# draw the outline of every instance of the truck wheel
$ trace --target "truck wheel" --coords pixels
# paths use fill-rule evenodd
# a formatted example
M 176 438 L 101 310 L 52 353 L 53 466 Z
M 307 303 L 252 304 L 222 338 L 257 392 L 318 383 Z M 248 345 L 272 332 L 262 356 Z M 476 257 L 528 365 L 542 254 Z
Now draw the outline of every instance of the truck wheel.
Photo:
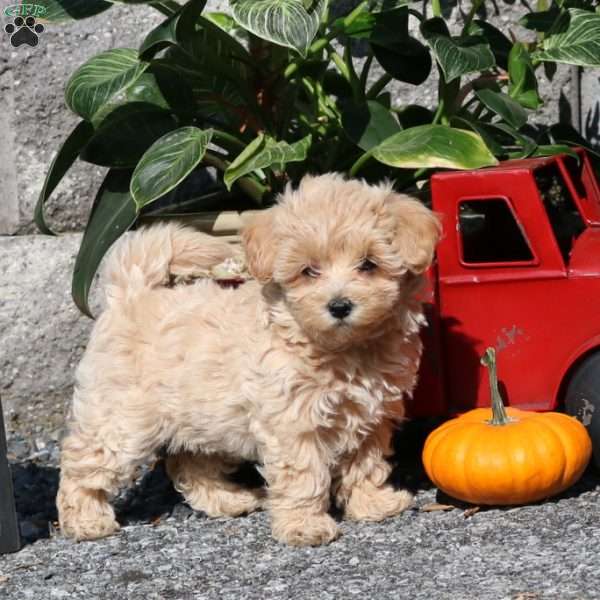
M 566 389 L 565 402 L 565 409 L 568 414 L 577 418 L 587 429 L 593 442 L 593 461 L 600 470 L 600 351 L 585 359 L 577 368 Z

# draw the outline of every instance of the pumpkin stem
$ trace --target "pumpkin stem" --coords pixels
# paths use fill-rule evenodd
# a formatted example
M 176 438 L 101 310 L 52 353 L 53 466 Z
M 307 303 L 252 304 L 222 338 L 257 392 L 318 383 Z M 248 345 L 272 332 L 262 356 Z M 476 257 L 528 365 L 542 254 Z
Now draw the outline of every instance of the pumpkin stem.
M 498 386 L 495 350 L 493 347 L 488 347 L 481 359 L 481 364 L 488 369 L 489 381 L 491 396 L 492 419 L 487 422 L 493 425 L 505 425 L 511 421 L 506 412 Z

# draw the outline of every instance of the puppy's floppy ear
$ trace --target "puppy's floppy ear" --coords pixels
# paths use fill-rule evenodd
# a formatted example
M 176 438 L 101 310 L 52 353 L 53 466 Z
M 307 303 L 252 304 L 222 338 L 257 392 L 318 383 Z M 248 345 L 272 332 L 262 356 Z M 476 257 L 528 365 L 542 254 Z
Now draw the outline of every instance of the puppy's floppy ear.
M 415 274 L 422 274 L 431 264 L 437 243 L 441 236 L 442 231 L 441 224 L 437 216 L 419 201 L 404 194 L 390 193 L 385 199 L 385 206 L 395 221 L 394 230 L 395 234 L 393 243 L 397 251 L 410 271 Z
M 242 230 L 242 242 L 245 252 L 248 269 L 251 275 L 261 283 L 266 283 L 272 279 L 276 252 L 277 241 L 274 232 L 274 213 L 276 206 L 272 208 L 258 212 L 254 214 Z

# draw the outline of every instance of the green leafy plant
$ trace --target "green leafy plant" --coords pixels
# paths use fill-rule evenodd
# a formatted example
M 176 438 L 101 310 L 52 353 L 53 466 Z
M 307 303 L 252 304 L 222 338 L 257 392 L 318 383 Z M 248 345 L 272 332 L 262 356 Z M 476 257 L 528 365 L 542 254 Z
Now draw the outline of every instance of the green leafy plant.
M 118 48 L 96 55 L 76 70 L 66 85 L 66 105 L 81 118 L 50 165 L 34 216 L 40 231 L 52 233 L 44 218 L 44 204 L 76 159 L 110 168 L 93 204 L 74 270 L 73 297 L 80 310 L 89 315 L 88 293 L 97 268 L 106 250 L 123 232 L 140 220 L 198 211 L 267 206 L 289 181 L 295 182 L 305 173 L 339 171 L 371 180 L 390 178 L 397 189 L 407 189 L 426 179 L 436 169 L 470 169 L 496 164 L 498 160 L 569 151 L 568 142 L 583 143 L 571 129 L 535 126 L 528 122 L 542 103 L 537 84 L 542 70 L 557 63 L 600 67 L 600 17 L 593 2 L 563 0 L 544 5 L 524 17 L 520 24 L 532 32 L 527 41 L 513 39 L 477 15 L 484 0 L 473 0 L 460 31 L 450 32 L 438 0 L 428 8 L 402 0 L 362 0 L 344 12 L 339 2 L 323 0 L 230 0 L 230 14 L 206 12 L 206 0 L 190 0 L 183 5 L 173 0 L 121 0 L 130 4 L 145 4 L 165 14 L 165 20 L 148 33 L 139 49 Z M 386 88 L 393 80 L 407 86 L 421 86 L 434 76 L 438 78 L 438 97 L 435 106 L 396 106 Z M 103 0 L 46 0 L 48 21 L 89 17 L 113 6 Z M 209 185 L 193 187 L 196 175 L 210 166 L 217 176 Z

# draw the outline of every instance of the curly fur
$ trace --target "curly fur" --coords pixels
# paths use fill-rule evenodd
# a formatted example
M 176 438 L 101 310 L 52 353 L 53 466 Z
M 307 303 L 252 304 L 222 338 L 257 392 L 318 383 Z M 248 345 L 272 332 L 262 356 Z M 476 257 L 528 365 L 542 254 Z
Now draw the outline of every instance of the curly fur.
M 212 516 L 237 515 L 265 506 L 270 510 L 274 537 L 294 545 L 327 543 L 338 535 L 337 525 L 328 513 L 331 492 L 350 519 L 380 520 L 399 513 L 411 503 L 410 493 L 387 485 L 391 436 L 395 423 L 404 416 L 403 399 L 415 385 L 421 349 L 419 330 L 424 318 L 417 296 L 424 270 L 430 265 L 440 228 L 433 214 L 417 201 L 394 193 L 388 185 L 372 186 L 333 174 L 304 178 L 297 190 L 287 189 L 275 207 L 258 214 L 243 232 L 243 246 L 253 280 L 236 289 L 225 289 L 209 279 L 185 286 L 165 287 L 170 275 L 190 275 L 210 268 L 234 254 L 231 245 L 179 225 L 161 225 L 128 234 L 111 253 L 106 266 L 107 307 L 95 325 L 85 354 L 79 366 L 68 433 L 62 445 L 61 478 L 57 501 L 62 532 L 77 539 L 99 538 L 119 529 L 109 499 L 161 446 L 169 449 L 168 472 L 191 506 Z M 260 461 L 268 485 L 266 490 L 245 490 L 227 477 L 242 460 Z M 326 304 L 338 297 L 350 299 L 355 307 L 346 319 L 335 319 Z M 377 265 L 372 271 L 358 269 L 366 256 Z

